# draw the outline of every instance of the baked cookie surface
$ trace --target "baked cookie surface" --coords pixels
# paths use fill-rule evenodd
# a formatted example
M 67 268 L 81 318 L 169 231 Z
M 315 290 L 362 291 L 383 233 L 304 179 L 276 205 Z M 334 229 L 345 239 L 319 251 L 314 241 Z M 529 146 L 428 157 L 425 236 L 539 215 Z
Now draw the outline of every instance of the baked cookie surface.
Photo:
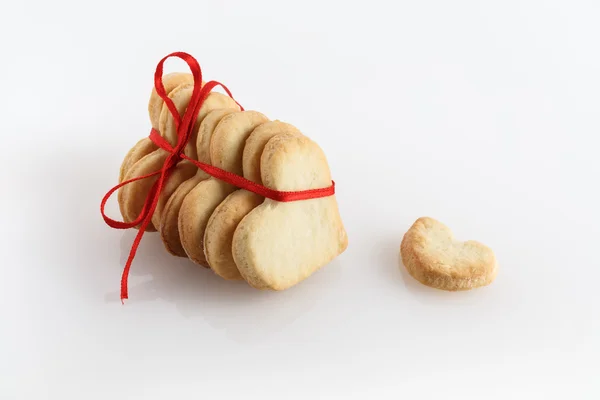
M 463 242 L 455 239 L 453 233 L 447 226 L 432 218 L 423 217 L 416 220 L 404 236 L 400 248 L 402 261 L 409 274 L 418 281 L 427 286 L 448 291 L 455 291 L 468 290 L 488 285 L 494 280 L 497 274 L 497 261 L 494 253 L 490 248 L 476 241 L 471 240 Z

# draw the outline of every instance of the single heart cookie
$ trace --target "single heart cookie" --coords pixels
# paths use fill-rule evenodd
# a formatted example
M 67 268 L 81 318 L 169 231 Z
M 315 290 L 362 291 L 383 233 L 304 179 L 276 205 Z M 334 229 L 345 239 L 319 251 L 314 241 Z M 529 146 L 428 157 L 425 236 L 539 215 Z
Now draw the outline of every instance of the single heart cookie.
M 132 182 L 120 188 L 117 197 L 120 211 L 125 222 L 132 222 L 137 219 L 141 212 L 146 201 L 147 196 L 155 182 L 158 180 L 158 176 L 148 178 Z M 129 168 L 129 169 L 123 180 L 129 180 L 159 170 L 161 168 L 168 156 L 168 152 L 159 148 L 143 157 Z M 152 232 L 157 230 L 154 224 L 150 223 L 145 230 Z M 139 230 L 140 224 L 134 227 Z
M 267 199 L 242 219 L 235 231 L 232 244 L 233 258 L 241 274 L 250 285 L 259 289 L 284 290 L 304 280 L 343 252 L 348 247 L 348 238 L 340 216 L 335 195 L 294 202 L 280 202 Z M 314 189 L 328 187 L 332 184 L 330 170 L 324 153 L 316 143 L 304 136 L 278 135 L 269 140 L 262 154 L 260 163 L 261 177 L 264 186 L 279 191 L 292 191 Z
M 435 288 L 450 291 L 468 290 L 490 284 L 495 278 L 497 274 L 497 260 L 492 250 L 486 246 L 476 241 L 468 241 L 462 242 L 455 239 L 450 229 L 439 221 L 428 217 L 422 217 L 417 220 L 405 234 L 400 247 L 402 262 L 411 276 L 425 285 Z
M 193 163 L 187 160 L 179 161 L 169 175 L 159 196 L 159 199 L 151 219 L 152 224 L 160 231 L 162 222 L 164 219 L 164 208 L 175 192 L 184 182 L 193 177 L 194 177 L 198 169 Z
M 242 164 L 245 178 L 257 183 L 262 184 L 260 165 L 260 160 L 265 147 L 269 140 L 278 134 L 286 133 L 298 136 L 303 136 L 299 129 L 292 125 L 278 120 L 274 120 L 261 125 L 255 129 L 246 141 L 243 153 Z
M 167 95 L 176 88 L 180 86 L 193 86 L 194 82 L 193 74 L 188 73 L 175 72 L 163 75 L 162 80 L 163 86 Z M 151 93 L 148 105 L 148 111 L 151 124 L 154 129 L 159 130 L 159 119 L 163 107 L 164 101 L 158 94 L 155 87 L 153 87 Z M 202 82 L 202 86 L 204 86 L 204 82 Z
M 145 156 L 158 149 L 158 147 L 148 138 L 143 138 L 136 143 L 129 151 L 125 156 L 120 168 L 119 177 L 119 183 L 123 182 L 125 177 L 132 166 L 138 161 Z
M 232 248 L 233 235 L 238 224 L 249 212 L 264 201 L 264 197 L 249 191 L 242 189 L 235 191 L 220 203 L 211 216 L 207 224 L 204 239 L 204 251 L 207 261 L 214 272 L 225 279 L 232 280 L 239 280 L 243 279 L 233 259 Z M 242 169 L 245 178 L 258 184 L 262 184 L 260 173 L 260 157 L 268 140 L 277 135 L 288 134 L 300 136 L 300 130 L 289 124 L 277 120 L 264 123 L 255 128 L 246 141 L 243 152 Z

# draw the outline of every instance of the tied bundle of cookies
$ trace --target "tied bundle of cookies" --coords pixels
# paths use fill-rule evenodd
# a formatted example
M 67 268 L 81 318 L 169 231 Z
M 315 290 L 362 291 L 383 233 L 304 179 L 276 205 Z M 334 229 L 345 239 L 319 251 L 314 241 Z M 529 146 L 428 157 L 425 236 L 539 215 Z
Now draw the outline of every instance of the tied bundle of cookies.
M 243 280 L 256 289 L 284 290 L 300 282 L 345 251 L 348 242 L 335 197 L 335 188 L 326 158 L 320 147 L 291 124 L 271 119 L 257 111 L 245 110 L 234 99 L 227 87 L 215 81 L 204 82 L 198 62 L 189 54 L 178 52 L 167 56 L 158 63 L 148 109 L 152 128 L 150 136 L 139 141 L 127 153 L 121 165 L 118 185 L 109 191 L 101 202 L 101 212 L 108 226 L 120 229 L 137 228 L 138 232 L 122 276 L 121 299 L 127 298 L 127 276 L 136 251 L 144 232 L 158 232 L 167 251 L 175 256 L 185 257 L 228 280 Z M 163 75 L 163 64 L 170 57 L 178 57 L 186 61 L 192 73 L 174 73 Z M 107 200 L 116 191 L 123 222 L 106 217 L 104 210 Z M 228 95 L 211 91 L 220 85 Z

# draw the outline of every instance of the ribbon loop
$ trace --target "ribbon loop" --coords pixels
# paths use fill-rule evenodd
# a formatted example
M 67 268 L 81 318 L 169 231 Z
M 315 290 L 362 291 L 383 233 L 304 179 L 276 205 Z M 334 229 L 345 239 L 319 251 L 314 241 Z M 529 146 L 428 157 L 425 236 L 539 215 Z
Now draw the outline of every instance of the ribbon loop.
M 197 61 L 189 54 L 182 52 L 174 52 L 161 59 L 157 65 L 154 77 L 155 89 L 157 93 L 163 100 L 170 112 L 174 120 L 177 133 L 182 121 L 175 105 L 166 92 L 162 80 L 164 63 L 171 57 L 178 57 L 187 63 L 192 73 L 194 80 L 194 92 L 197 97 L 197 93 L 201 90 L 202 75 L 200 67 Z

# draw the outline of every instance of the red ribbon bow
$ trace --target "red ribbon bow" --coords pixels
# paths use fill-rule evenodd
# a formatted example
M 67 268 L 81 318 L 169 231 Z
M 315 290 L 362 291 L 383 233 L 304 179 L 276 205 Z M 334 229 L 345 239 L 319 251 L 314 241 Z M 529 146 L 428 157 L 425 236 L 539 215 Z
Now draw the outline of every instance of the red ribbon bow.
M 332 186 L 324 188 L 299 191 L 277 191 L 258 184 L 238 175 L 192 159 L 183 153 L 202 105 L 212 90 L 217 86 L 221 86 L 229 96 L 234 99 L 228 88 L 219 82 L 211 81 L 202 86 L 202 73 L 198 62 L 189 54 L 182 52 L 174 52 L 163 58 L 157 66 L 154 78 L 156 92 L 164 101 L 174 119 L 178 140 L 175 148 L 153 128 L 149 137 L 156 145 L 169 153 L 161 169 L 150 174 L 124 181 L 114 187 L 103 197 L 100 208 L 104 221 L 111 227 L 117 229 L 129 229 L 141 224 L 132 246 L 128 259 L 123 271 L 121 282 L 121 300 L 128 299 L 128 289 L 127 284 L 130 267 L 145 231 L 157 206 L 160 194 L 170 173 L 179 161 L 184 159 L 190 161 L 209 175 L 239 188 L 253 192 L 267 198 L 282 202 L 287 202 L 331 196 L 335 193 L 335 184 L 332 180 Z M 112 194 L 123 186 L 136 181 L 156 176 L 160 176 L 149 192 L 142 210 L 137 219 L 129 223 L 114 220 L 105 215 L 105 205 Z M 189 104 L 182 119 L 179 114 L 176 107 L 165 91 L 162 79 L 164 62 L 171 57 L 179 57 L 188 64 L 194 79 L 194 87 Z M 242 111 L 243 107 L 236 101 Z

